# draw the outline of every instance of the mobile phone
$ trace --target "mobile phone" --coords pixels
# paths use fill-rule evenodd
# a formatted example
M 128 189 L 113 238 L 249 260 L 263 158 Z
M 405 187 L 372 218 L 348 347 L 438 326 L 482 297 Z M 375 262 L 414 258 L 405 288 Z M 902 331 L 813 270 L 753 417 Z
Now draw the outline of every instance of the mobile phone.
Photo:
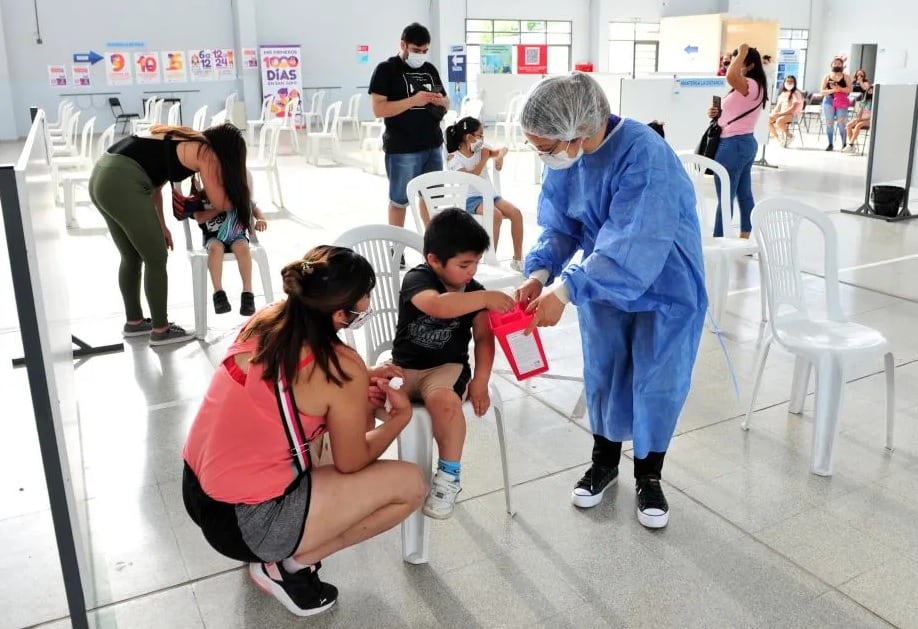
M 714 95 L 712 99 L 712 107 L 717 109 L 721 109 L 721 98 L 722 97 Z

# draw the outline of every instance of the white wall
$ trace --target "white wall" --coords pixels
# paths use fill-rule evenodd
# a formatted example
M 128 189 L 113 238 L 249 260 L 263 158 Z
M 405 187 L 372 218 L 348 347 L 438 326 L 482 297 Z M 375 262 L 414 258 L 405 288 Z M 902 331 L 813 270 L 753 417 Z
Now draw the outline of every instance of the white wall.
M 0 111 L 14 112 L 12 85 L 8 72 L 9 66 L 7 48 L 5 38 L 0 38 Z M 14 117 L 10 115 L 0 115 L 0 139 L 5 140 L 16 139 L 18 135 Z M 0 5 L 0 33 L 4 33 L 4 17 L 2 7 Z M 48 112 L 52 121 L 56 121 L 56 112 Z
M 863 2 L 852 0 L 833 0 L 825 2 L 822 17 L 822 40 L 818 50 L 814 50 L 815 68 L 812 75 L 818 80 L 826 73 L 832 55 L 849 53 L 852 43 L 876 43 L 882 52 L 878 53 L 876 81 L 881 82 L 918 82 L 918 40 L 916 33 L 914 4 L 899 0 L 873 0 L 866 9 Z M 893 60 L 905 58 L 904 65 Z
M 779 22 L 782 28 L 809 28 L 810 16 L 810 0 L 769 0 L 765 3 L 761 0 L 729 0 L 728 15 L 733 18 L 739 18 L 762 19 Z
M 700 15 L 662 18 L 660 24 L 659 72 L 669 72 L 712 73 L 717 68 L 721 52 L 722 26 L 722 18 L 720 14 Z M 690 54 L 685 49 L 690 46 L 698 51 Z
M 93 65 L 91 89 L 52 89 L 48 82 L 47 65 L 58 64 L 72 65 L 72 53 L 93 51 L 105 53 L 107 41 L 143 41 L 148 50 L 185 49 L 200 47 L 234 47 L 233 21 L 229 0 L 196 0 L 192 3 L 175 0 L 124 3 L 113 0 L 47 1 L 38 3 L 40 27 L 43 44 L 37 44 L 33 3 L 22 0 L 0 0 L 2 17 L 2 34 L 7 54 L 9 82 L 13 96 L 13 113 L 17 135 L 24 138 L 29 128 L 28 106 L 35 105 L 45 108 L 54 120 L 61 92 L 117 92 L 126 110 L 141 111 L 142 91 L 166 88 L 162 85 L 107 86 L 104 61 Z M 236 81 L 176 84 L 175 89 L 200 89 L 200 94 L 183 94 L 183 117 L 188 124 L 196 107 L 206 103 L 214 113 L 229 93 L 236 89 Z M 106 96 L 84 96 L 76 100 L 80 110 L 95 110 L 82 116 L 97 115 L 97 131 L 112 122 Z
M 314 87 L 332 87 L 337 89 L 326 90 L 326 105 L 336 100 L 343 100 L 345 107 L 348 98 L 356 91 L 366 94 L 372 73 L 377 64 L 398 52 L 401 33 L 405 26 L 417 20 L 433 31 L 429 0 L 400 0 L 378 5 L 364 0 L 294 1 L 276 5 L 258 0 L 257 29 L 260 44 L 300 44 L 302 48 L 303 68 L 303 84 L 307 98 Z M 361 44 L 369 45 L 369 64 L 357 63 L 356 47 Z M 363 117 L 371 118 L 368 95 L 363 100 Z M 444 70 L 446 66 L 439 64 L 437 69 Z

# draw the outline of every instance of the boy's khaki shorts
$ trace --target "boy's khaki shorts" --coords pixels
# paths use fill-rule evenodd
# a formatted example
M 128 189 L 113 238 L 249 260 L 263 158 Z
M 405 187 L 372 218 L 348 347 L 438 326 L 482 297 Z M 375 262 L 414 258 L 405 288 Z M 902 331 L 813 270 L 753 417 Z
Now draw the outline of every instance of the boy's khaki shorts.
M 448 389 L 457 394 L 463 402 L 466 398 L 468 385 L 471 377 L 470 366 L 456 363 L 447 363 L 436 367 L 422 370 L 408 369 L 403 369 L 405 376 L 405 381 L 403 389 L 412 401 L 419 402 L 424 402 L 432 392 L 441 389 Z

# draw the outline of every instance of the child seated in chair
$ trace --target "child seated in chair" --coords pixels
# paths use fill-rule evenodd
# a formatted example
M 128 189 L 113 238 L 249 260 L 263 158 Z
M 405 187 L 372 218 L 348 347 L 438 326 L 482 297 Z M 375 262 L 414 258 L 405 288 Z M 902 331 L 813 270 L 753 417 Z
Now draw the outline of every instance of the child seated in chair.
M 847 124 L 846 128 L 848 145 L 843 151 L 853 155 L 857 154 L 856 143 L 861 131 L 870 128 L 872 112 L 872 106 L 873 86 L 865 80 L 860 84 L 865 88 L 864 99 L 857 105 L 857 115 L 855 119 Z
M 252 260 L 249 244 L 248 232 L 252 229 L 256 231 L 265 231 L 267 224 L 260 210 L 253 201 L 250 207 L 243 210 L 236 208 L 226 211 L 222 211 L 211 207 L 205 202 L 205 210 L 194 213 L 193 217 L 198 223 L 203 233 L 203 245 L 208 253 L 208 267 L 214 289 L 213 299 L 214 309 L 217 314 L 227 313 L 232 309 L 228 297 L 222 287 L 223 258 L 225 253 L 232 253 L 236 258 L 243 286 L 239 314 L 249 317 L 255 313 L 254 295 L 252 291 Z M 248 184 L 251 189 L 252 178 L 251 174 L 247 171 Z
M 488 160 L 493 159 L 496 170 L 501 171 L 503 164 L 503 160 L 508 152 L 507 148 L 495 149 L 484 145 L 483 126 L 480 121 L 472 117 L 464 117 L 445 130 L 446 149 L 448 153 L 447 170 L 465 172 L 482 177 L 490 182 L 486 169 Z M 500 196 L 494 195 L 494 219 L 493 234 L 495 252 L 498 244 L 501 223 L 505 218 L 511 222 L 511 235 L 513 246 L 513 257 L 510 267 L 521 273 L 523 268 L 522 257 L 523 219 L 521 211 L 511 203 Z M 482 196 L 473 194 L 466 200 L 466 210 L 471 214 L 483 214 Z
M 460 487 L 460 463 L 466 432 L 462 403 L 468 397 L 477 416 L 481 417 L 490 407 L 489 381 L 495 350 L 494 338 L 489 326 L 488 309 L 504 313 L 514 308 L 514 299 L 501 291 L 485 290 L 474 278 L 480 259 L 489 246 L 489 238 L 485 230 L 471 215 L 459 208 L 448 208 L 432 218 L 423 237 L 425 262 L 406 272 L 400 292 L 398 319 L 392 354 L 394 364 L 403 369 L 405 375 L 403 389 L 412 400 L 423 402 L 431 418 L 433 435 L 438 447 L 439 460 L 423 510 L 424 515 L 439 519 L 450 518 Z M 475 367 L 473 374 L 469 364 L 469 343 L 474 337 Z

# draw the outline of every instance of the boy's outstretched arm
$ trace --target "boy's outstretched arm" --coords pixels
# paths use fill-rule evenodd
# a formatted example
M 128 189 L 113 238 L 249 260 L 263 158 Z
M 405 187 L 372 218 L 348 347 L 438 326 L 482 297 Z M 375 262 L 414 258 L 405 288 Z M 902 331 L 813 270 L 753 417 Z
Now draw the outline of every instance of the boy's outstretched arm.
M 474 373 L 469 385 L 469 398 L 475 414 L 480 417 L 490 408 L 489 382 L 495 354 L 495 346 L 494 337 L 490 328 L 488 312 L 481 312 L 475 318 L 473 322 L 474 356 L 475 355 Z
M 439 319 L 448 319 L 457 317 L 480 310 L 492 310 L 503 313 L 509 312 L 515 305 L 513 298 L 501 291 L 487 290 L 481 290 L 469 292 L 455 292 L 439 293 L 433 289 L 421 291 L 412 297 L 411 302 L 415 307 L 429 316 Z

